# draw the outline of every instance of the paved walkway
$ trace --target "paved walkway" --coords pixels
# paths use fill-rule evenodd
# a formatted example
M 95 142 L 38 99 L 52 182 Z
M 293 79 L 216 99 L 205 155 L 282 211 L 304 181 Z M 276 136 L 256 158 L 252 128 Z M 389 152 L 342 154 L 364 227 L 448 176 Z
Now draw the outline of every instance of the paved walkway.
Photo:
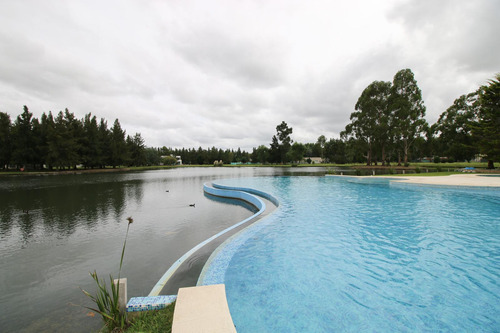
M 173 320 L 172 333 L 237 333 L 232 320 L 226 298 L 225 287 L 222 283 L 218 285 L 202 286 L 196 287 L 180 288 L 175 307 Z
M 392 180 L 396 182 L 401 182 L 417 184 L 436 185 L 461 186 L 468 186 L 491 187 L 500 187 L 500 176 L 490 176 L 482 174 L 454 174 L 456 175 L 427 177 L 425 176 L 402 176 L 400 180 Z

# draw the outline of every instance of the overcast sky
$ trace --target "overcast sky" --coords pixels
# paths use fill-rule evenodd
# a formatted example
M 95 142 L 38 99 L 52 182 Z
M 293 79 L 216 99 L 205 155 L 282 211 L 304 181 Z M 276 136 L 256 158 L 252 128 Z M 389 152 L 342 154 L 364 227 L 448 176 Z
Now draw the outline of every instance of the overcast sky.
M 65 0 L 0 0 L 0 111 L 10 114 L 12 122 L 26 104 L 38 119 L 44 111 L 56 113 L 67 108 L 79 118 L 88 113 L 107 119 L 109 126 L 117 117 L 128 134 L 141 133 L 148 146 L 240 148 L 248 151 L 262 144 L 268 146 L 278 124 L 285 120 L 293 129 L 292 139 L 301 143 L 315 142 L 320 135 L 336 139 L 347 123 L 356 102 L 365 87 L 375 80 L 390 81 L 399 69 L 410 68 L 414 73 L 427 108 L 426 119 L 431 124 L 461 95 L 474 91 L 500 72 L 500 0 L 332 1 L 255 0 L 201 1 Z

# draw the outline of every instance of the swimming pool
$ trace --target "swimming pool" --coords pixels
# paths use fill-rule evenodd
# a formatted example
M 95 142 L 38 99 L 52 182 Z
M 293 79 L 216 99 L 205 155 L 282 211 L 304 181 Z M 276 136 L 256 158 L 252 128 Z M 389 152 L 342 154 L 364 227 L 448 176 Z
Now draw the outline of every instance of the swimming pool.
M 500 190 L 481 190 L 403 185 L 393 186 L 387 181 L 371 184 L 353 183 L 339 177 L 264 177 L 223 181 L 222 184 L 255 188 L 279 197 L 280 206 L 274 213 L 246 230 L 215 253 L 201 280 L 201 284 L 225 283 L 229 307 L 238 332 L 416 331 L 500 331 Z

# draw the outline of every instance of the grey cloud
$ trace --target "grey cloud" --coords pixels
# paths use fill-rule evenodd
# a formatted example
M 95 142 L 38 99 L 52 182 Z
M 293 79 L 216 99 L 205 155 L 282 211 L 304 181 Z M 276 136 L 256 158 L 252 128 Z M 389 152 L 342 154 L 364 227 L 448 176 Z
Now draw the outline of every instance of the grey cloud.
M 228 79 L 236 81 L 247 87 L 270 88 L 280 85 L 285 78 L 284 67 L 286 63 L 286 48 L 278 42 L 255 36 L 246 36 L 232 35 L 228 32 L 221 32 L 207 27 L 182 33 L 173 45 L 176 51 L 185 59 L 197 66 L 203 71 L 210 75 L 217 76 L 221 75 Z
M 498 55 L 500 51 L 500 44 L 495 42 L 498 37 L 497 35 L 500 30 L 500 20 L 497 19 L 500 12 L 500 2 L 487 0 L 468 1 L 464 0 L 458 1 L 454 0 L 436 1 L 427 0 L 421 1 L 414 0 L 398 4 L 388 15 L 390 19 L 401 23 L 412 38 L 412 42 L 420 45 L 424 52 L 429 54 L 429 59 L 437 59 L 444 62 L 455 62 L 455 66 L 467 71 L 475 71 L 479 70 L 489 72 L 498 70 Z

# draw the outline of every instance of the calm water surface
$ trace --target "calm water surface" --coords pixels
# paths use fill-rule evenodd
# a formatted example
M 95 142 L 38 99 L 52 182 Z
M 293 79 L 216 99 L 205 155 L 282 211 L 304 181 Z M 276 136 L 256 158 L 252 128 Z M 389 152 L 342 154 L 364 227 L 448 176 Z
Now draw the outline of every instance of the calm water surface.
M 82 306 L 91 304 L 78 287 L 94 293 L 95 287 L 88 273 L 95 270 L 104 278 L 111 273 L 116 277 L 127 224 L 126 217 L 132 216 L 134 221 L 130 229 L 121 277 L 128 278 L 128 297 L 145 296 L 173 262 L 198 243 L 252 214 L 248 206 L 214 200 L 204 195 L 202 188 L 203 182 L 226 178 L 312 173 L 324 173 L 324 169 L 236 168 L 186 168 L 179 169 L 133 173 L 112 173 L 51 176 L 0 176 L 0 332 L 87 332 L 97 330 L 101 325 L 101 319 L 93 316 Z M 188 206 L 193 203 L 197 204 L 195 208 Z
M 273 214 L 248 228 L 221 251 L 212 265 L 214 272 L 225 272 L 214 283 L 225 283 L 229 307 L 238 332 L 496 332 L 500 331 L 500 189 L 453 188 L 390 184 L 376 178 L 362 181 L 371 183 L 351 183 L 349 179 L 337 177 L 276 177 L 269 179 L 256 177 L 249 179 L 229 179 L 223 184 L 255 188 L 279 197 L 280 206 Z M 228 268 L 219 270 L 216 266 Z

